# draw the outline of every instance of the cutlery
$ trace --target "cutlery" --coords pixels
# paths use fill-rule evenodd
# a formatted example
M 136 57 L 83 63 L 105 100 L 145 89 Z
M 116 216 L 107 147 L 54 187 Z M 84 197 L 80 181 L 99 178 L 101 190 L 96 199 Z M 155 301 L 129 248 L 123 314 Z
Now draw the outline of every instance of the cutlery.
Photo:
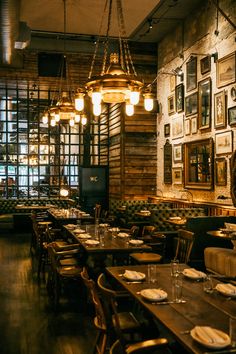
M 186 300 L 181 300 L 180 302 L 172 301 L 165 301 L 155 302 L 151 302 L 151 304 L 156 305 L 160 305 L 173 304 L 177 304 L 186 303 Z

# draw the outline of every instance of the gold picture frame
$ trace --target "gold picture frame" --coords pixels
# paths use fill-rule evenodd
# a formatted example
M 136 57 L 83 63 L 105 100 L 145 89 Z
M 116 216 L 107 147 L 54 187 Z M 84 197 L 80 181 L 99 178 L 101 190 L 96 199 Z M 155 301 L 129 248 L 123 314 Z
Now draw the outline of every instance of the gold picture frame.
M 226 98 L 225 91 L 222 91 L 214 95 L 214 120 L 215 128 L 224 128 L 226 125 Z
M 235 82 L 236 80 L 236 75 L 235 70 L 236 64 L 235 66 L 236 57 L 235 52 L 232 53 L 218 60 L 216 64 L 216 73 L 217 89 Z
M 227 162 L 225 158 L 219 158 L 215 159 L 215 184 L 219 186 L 226 186 L 227 184 Z

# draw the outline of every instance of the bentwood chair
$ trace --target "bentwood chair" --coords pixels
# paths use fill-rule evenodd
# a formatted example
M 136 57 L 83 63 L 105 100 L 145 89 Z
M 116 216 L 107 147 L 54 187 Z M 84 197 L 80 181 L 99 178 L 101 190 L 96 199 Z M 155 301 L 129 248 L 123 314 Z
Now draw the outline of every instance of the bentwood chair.
M 168 347 L 168 340 L 165 338 L 156 338 L 158 339 L 153 339 L 140 342 L 139 342 L 125 346 L 124 347 L 120 341 L 121 340 L 116 340 L 110 349 L 110 354 L 142 354 L 146 353 L 159 354 L 170 354 L 171 352 Z
M 177 247 L 176 245 L 175 259 L 177 259 L 182 263 L 188 264 L 190 257 L 193 244 L 194 240 L 194 233 L 190 231 L 183 229 L 179 229 L 178 232 Z
M 102 304 L 98 295 L 96 284 L 94 280 L 90 279 L 86 268 L 84 266 L 83 269 L 81 273 L 81 277 L 84 283 L 84 284 L 88 291 L 88 295 L 90 298 L 94 306 L 95 312 L 94 321 L 94 325 L 97 330 L 97 332 L 93 353 L 103 354 L 106 352 L 108 340 L 108 328 L 106 319 Z

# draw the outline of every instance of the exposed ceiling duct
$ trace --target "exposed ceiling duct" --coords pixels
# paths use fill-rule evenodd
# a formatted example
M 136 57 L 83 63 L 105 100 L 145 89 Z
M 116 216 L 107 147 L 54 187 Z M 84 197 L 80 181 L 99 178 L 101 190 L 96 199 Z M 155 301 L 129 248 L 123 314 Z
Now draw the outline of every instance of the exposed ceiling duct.
M 18 0 L 0 0 L 0 36 L 1 40 L 0 45 L 0 56 L 1 54 L 0 60 L 2 65 L 10 65 L 14 64 L 17 54 L 14 48 L 14 44 L 19 35 L 19 23 L 20 1 Z

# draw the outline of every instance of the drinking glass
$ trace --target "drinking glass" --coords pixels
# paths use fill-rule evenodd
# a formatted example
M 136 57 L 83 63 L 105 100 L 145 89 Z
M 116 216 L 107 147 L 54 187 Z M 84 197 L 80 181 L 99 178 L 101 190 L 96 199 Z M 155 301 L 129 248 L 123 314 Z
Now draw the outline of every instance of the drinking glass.
M 205 279 L 203 283 L 203 290 L 207 293 L 212 293 L 213 291 L 213 286 L 212 277 L 209 273 Z
M 235 348 L 236 346 L 236 317 L 229 317 L 229 334 L 231 341 L 231 346 Z
M 148 267 L 148 281 L 151 283 L 155 283 L 157 280 L 157 276 L 156 278 L 157 272 L 157 266 L 153 264 L 149 264 Z
M 179 260 L 175 259 L 173 260 L 171 260 L 171 276 L 174 276 L 175 277 L 179 275 Z
M 174 302 L 178 303 L 182 301 L 182 291 L 183 281 L 181 276 L 174 276 L 172 279 L 172 298 Z

